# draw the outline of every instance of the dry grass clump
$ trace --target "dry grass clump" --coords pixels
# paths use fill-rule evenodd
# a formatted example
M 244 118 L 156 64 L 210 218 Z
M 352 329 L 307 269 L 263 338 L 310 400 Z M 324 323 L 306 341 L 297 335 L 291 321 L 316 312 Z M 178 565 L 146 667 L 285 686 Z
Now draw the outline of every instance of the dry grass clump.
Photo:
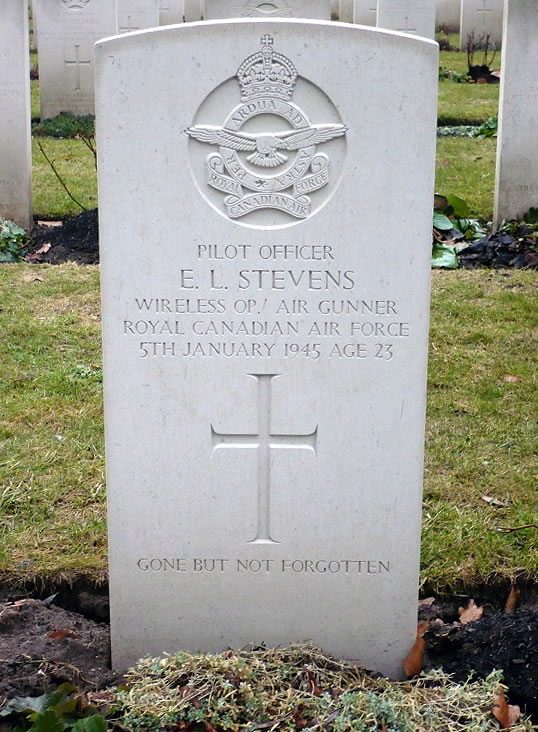
M 337 732 L 483 732 L 500 729 L 491 712 L 500 681 L 500 672 L 494 672 L 484 681 L 470 681 L 463 685 L 454 683 L 441 671 L 434 671 L 408 682 L 393 682 L 383 678 L 374 678 L 358 667 L 332 658 L 317 648 L 307 645 L 294 645 L 277 649 L 254 648 L 212 655 L 182 653 L 158 659 L 145 658 L 127 674 L 127 689 L 117 693 L 121 725 L 133 730 L 192 730 L 244 732 L 266 731 L 327 730 Z M 511 729 L 518 732 L 532 729 L 530 722 L 522 721 Z

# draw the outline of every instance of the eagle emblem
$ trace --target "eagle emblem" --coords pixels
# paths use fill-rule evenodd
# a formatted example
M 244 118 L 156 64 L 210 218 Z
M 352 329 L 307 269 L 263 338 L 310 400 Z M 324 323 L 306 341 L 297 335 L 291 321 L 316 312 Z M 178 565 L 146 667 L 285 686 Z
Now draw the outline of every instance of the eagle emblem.
M 326 186 L 329 181 L 330 160 L 327 154 L 317 151 L 320 145 L 345 136 L 348 128 L 342 123 L 312 124 L 301 108 L 291 101 L 298 75 L 294 65 L 287 57 L 273 50 L 273 37 L 266 35 L 261 40 L 262 50 L 245 59 L 236 73 L 242 94 L 242 103 L 231 112 L 222 126 L 198 124 L 184 130 L 191 139 L 205 145 L 216 147 L 218 151 L 211 152 L 206 159 L 207 185 L 228 195 L 223 202 L 226 213 L 233 219 L 245 216 L 261 208 L 278 210 L 297 218 L 307 218 L 311 212 L 310 194 Z M 263 124 L 257 132 L 244 128 L 248 121 L 263 115 Z M 272 129 L 270 119 L 285 120 L 288 130 Z

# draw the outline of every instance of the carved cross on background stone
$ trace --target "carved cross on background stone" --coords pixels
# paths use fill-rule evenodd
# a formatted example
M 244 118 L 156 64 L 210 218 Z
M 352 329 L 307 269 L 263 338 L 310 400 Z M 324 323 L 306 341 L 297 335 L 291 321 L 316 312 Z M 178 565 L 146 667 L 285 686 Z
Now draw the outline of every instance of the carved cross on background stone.
M 281 543 L 271 538 L 271 450 L 280 448 L 285 449 L 297 449 L 308 450 L 316 454 L 316 448 L 318 428 L 307 434 L 275 434 L 271 432 L 271 415 L 272 387 L 270 382 L 280 374 L 248 374 L 258 382 L 258 429 L 256 434 L 218 433 L 211 424 L 213 451 L 221 449 L 256 449 L 258 461 L 257 470 L 258 496 L 258 523 L 256 537 L 248 543 L 257 544 L 274 544 Z
M 67 66 L 75 66 L 75 91 L 81 91 L 81 83 L 80 66 L 87 66 L 91 65 L 91 60 L 85 60 L 87 61 L 80 60 L 80 47 L 79 43 L 74 45 L 75 51 L 75 59 L 70 60 L 64 59 L 64 64 Z

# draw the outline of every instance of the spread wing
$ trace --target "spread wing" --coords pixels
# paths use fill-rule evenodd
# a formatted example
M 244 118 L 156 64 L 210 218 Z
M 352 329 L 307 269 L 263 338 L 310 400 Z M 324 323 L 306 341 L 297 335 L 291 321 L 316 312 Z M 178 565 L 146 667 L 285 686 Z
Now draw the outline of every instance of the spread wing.
M 279 140 L 277 147 L 289 150 L 296 150 L 313 145 L 326 142 L 336 137 L 345 135 L 348 129 L 344 124 L 330 124 L 324 125 L 313 126 L 306 128 L 301 128 L 294 131 L 282 133 L 278 133 L 274 136 Z
M 257 149 L 256 142 L 256 137 L 242 133 L 237 133 L 223 128 L 203 125 L 197 125 L 197 126 L 186 129 L 186 134 L 202 142 L 222 146 L 241 151 L 254 151 Z

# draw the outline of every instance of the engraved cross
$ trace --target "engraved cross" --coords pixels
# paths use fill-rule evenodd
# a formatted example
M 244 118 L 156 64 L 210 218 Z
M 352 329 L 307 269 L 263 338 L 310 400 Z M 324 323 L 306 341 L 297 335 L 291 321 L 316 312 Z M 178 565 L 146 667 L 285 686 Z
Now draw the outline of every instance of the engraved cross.
M 398 32 L 399 31 L 405 32 L 416 31 L 416 27 L 414 28 L 409 28 L 408 25 L 408 18 L 406 15 L 405 20 L 405 28 L 397 28 Z
M 123 26 L 119 28 L 120 32 L 129 32 L 140 29 L 140 27 L 132 25 L 131 21 L 131 17 L 129 14 L 127 17 L 127 26 Z
M 84 65 L 88 66 L 91 65 L 91 60 L 84 61 L 80 60 L 80 47 L 79 43 L 74 45 L 75 51 L 75 60 L 70 60 L 64 59 L 64 65 L 69 66 L 74 65 L 76 73 L 75 80 L 75 91 L 81 91 L 81 85 L 80 66 Z
M 492 8 L 490 8 L 486 7 L 488 0 L 482 0 L 482 8 L 477 8 L 477 12 L 492 12 Z
M 248 543 L 255 544 L 279 544 L 271 536 L 271 449 L 291 449 L 308 450 L 316 454 L 318 426 L 309 434 L 273 434 L 271 428 L 272 379 L 277 378 L 280 374 L 248 374 L 258 382 L 258 427 L 257 434 L 247 434 L 219 433 L 211 426 L 213 451 L 221 449 L 257 449 L 258 517 L 258 523 L 256 537 Z

